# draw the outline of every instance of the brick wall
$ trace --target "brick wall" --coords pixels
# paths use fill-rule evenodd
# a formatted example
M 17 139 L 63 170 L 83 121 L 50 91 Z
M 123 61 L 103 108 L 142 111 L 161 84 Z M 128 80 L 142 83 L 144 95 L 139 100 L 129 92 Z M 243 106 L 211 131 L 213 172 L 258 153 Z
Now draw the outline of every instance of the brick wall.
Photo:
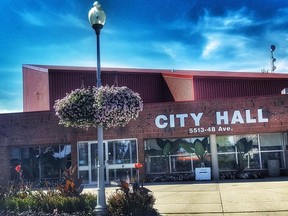
M 148 138 L 170 138 L 200 136 L 208 136 L 211 132 L 207 131 L 209 127 L 215 127 L 215 132 L 217 135 L 232 134 L 245 134 L 275 132 L 286 132 L 288 128 L 288 95 L 279 95 L 271 97 L 255 97 L 232 99 L 223 99 L 188 102 L 144 104 L 144 109 L 137 120 L 132 120 L 126 127 L 114 128 L 104 130 L 104 140 L 111 139 L 137 138 L 139 146 L 139 158 L 142 163 L 144 160 L 144 140 Z M 0 168 L 1 178 L 6 179 L 10 179 L 9 156 L 9 147 L 14 146 L 22 146 L 72 144 L 72 159 L 75 164 L 77 160 L 77 141 L 90 140 L 96 140 L 96 129 L 92 128 L 88 130 L 66 128 L 58 124 L 58 119 L 53 112 L 44 111 L 42 112 L 35 112 L 4 114 L 0 114 Z M 269 120 L 268 122 L 242 123 L 236 122 L 235 124 L 217 125 L 216 118 L 216 111 L 222 112 L 227 111 L 229 122 L 237 109 L 242 114 L 250 109 L 251 119 L 257 119 L 258 109 L 262 109 L 262 117 Z M 175 118 L 175 127 L 156 128 L 155 124 L 155 118 L 160 114 L 166 116 L 180 114 L 186 114 L 190 115 L 190 113 L 203 113 L 199 126 L 195 126 L 195 123 L 191 117 L 185 119 L 185 126 L 180 128 L 180 119 Z M 206 131 L 197 131 L 203 127 Z M 246 116 L 242 115 L 244 121 L 246 121 Z M 226 131 L 229 126 L 231 131 Z M 223 129 L 219 131 L 219 126 Z M 196 127 L 196 132 L 192 131 Z

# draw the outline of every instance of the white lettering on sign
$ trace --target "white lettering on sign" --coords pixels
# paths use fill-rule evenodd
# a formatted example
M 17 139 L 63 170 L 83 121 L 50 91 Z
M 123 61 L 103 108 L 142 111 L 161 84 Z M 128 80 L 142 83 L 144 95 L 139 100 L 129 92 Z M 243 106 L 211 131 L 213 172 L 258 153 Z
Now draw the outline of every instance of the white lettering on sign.
M 244 121 L 241 114 L 239 110 L 235 110 L 237 111 L 234 111 L 233 118 L 232 116 L 231 124 L 241 123 L 242 125 L 244 122 Z
M 235 124 L 240 123 L 238 124 L 251 123 L 257 123 L 257 119 L 259 123 L 264 122 L 268 122 L 268 118 L 264 118 L 263 115 L 262 109 L 258 109 L 257 111 L 257 115 L 258 119 L 254 118 L 251 117 L 251 112 L 250 110 L 246 110 L 245 113 L 246 114 L 242 116 L 241 112 L 239 110 L 235 110 L 233 113 L 231 121 L 229 123 L 228 112 L 229 111 L 224 111 L 223 113 L 219 112 L 216 112 L 216 121 L 217 125 L 221 125 L 223 121 L 223 124 Z M 245 118 L 243 118 L 244 116 Z M 243 120 L 245 119 L 245 121 Z
M 169 117 L 170 121 L 170 127 L 173 128 L 175 127 L 174 115 L 170 115 L 170 119 Z
M 180 122 L 180 127 L 185 127 L 185 118 L 189 117 L 188 116 L 188 114 L 178 114 L 177 113 L 176 118 L 179 118 Z
M 224 111 L 222 116 L 221 113 L 222 112 L 216 112 L 216 117 L 217 125 L 221 125 L 222 119 L 224 124 L 228 124 L 228 111 Z
M 228 111 L 217 111 L 215 114 L 216 120 L 216 124 L 219 125 L 237 124 L 252 123 L 264 123 L 269 121 L 268 118 L 263 117 L 263 110 L 261 109 L 257 109 L 257 114 L 256 116 L 252 116 L 250 110 L 245 110 L 245 112 L 244 113 L 239 110 L 237 110 L 233 111 L 232 115 L 229 115 Z M 191 120 L 195 127 L 199 127 L 201 124 L 201 120 L 203 116 L 202 112 L 198 113 L 180 114 L 171 114 L 167 116 L 162 114 L 163 115 L 158 115 L 155 119 L 155 124 L 158 128 L 162 129 L 168 127 L 173 128 L 177 126 L 175 125 L 179 125 L 179 127 L 185 127 L 186 122 L 189 121 L 191 126 Z M 219 127 L 218 130 L 221 131 L 231 131 L 229 127 Z M 205 131 L 210 131 L 209 130 L 205 128 L 201 128 L 198 130 Z
M 193 119 L 195 123 L 195 126 L 200 126 L 200 120 L 203 114 L 204 113 L 198 113 L 198 115 L 197 115 L 194 113 L 190 113 L 190 114 Z
M 158 115 L 155 120 L 155 125 L 159 128 L 166 128 L 168 124 L 167 122 L 168 118 L 164 115 Z
M 177 115 L 172 114 L 168 116 L 170 117 L 168 118 L 166 115 L 158 115 L 155 119 L 155 125 L 159 128 L 166 128 L 169 124 L 170 128 L 174 128 L 175 126 L 175 120 L 178 120 L 179 118 L 180 127 L 185 127 L 185 123 L 187 118 L 189 117 L 188 114 L 175 114 Z M 202 118 L 203 113 L 197 113 L 199 114 L 191 113 L 190 112 L 190 117 L 191 117 L 196 127 L 200 125 L 201 116 Z M 169 121 L 168 120 L 169 118 Z
M 249 123 L 256 123 L 257 121 L 255 117 L 255 119 L 251 118 L 251 114 L 250 110 L 247 110 L 245 111 L 246 115 L 246 122 Z
M 262 109 L 258 109 L 257 111 L 258 115 L 258 121 L 262 123 L 264 122 L 268 122 L 268 118 L 263 118 L 263 114 Z

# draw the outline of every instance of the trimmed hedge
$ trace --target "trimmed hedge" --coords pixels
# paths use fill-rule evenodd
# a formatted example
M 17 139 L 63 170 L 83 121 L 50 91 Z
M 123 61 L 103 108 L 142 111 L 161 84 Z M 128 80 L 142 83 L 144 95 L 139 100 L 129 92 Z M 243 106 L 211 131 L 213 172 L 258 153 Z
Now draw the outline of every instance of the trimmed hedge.
M 97 202 L 96 196 L 91 194 L 83 194 L 76 197 L 66 197 L 56 192 L 47 191 L 47 193 L 40 191 L 31 193 L 23 197 L 20 193 L 16 196 L 9 196 L 4 199 L 0 199 L 0 211 L 13 212 L 11 215 L 14 213 L 17 215 L 22 215 L 21 212 L 38 212 L 40 215 L 44 213 L 52 213 L 57 211 L 57 213 L 69 213 L 71 216 L 71 213 L 83 212 L 87 215 L 91 214 Z

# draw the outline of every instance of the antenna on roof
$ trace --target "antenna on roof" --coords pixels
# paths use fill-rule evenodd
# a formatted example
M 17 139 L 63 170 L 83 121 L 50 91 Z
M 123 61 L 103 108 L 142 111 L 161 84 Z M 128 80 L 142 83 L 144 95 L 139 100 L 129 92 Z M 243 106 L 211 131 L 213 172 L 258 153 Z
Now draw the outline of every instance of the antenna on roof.
M 271 73 L 273 73 L 276 69 L 276 65 L 275 67 L 274 62 L 276 61 L 276 57 L 275 59 L 273 54 L 276 48 L 276 46 L 275 45 L 271 45 L 270 47 L 271 53 L 270 57 L 272 58 L 270 59 L 271 65 Z

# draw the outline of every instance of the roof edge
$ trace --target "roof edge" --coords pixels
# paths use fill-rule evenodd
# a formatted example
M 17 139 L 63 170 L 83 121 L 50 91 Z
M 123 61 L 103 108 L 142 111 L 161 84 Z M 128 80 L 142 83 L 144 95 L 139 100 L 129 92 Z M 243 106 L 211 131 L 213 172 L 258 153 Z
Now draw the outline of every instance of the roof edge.
M 110 72 L 141 73 L 148 73 L 161 74 L 164 76 L 187 77 L 185 78 L 200 77 L 198 78 L 205 77 L 225 77 L 254 78 L 288 78 L 288 73 L 274 73 L 252 72 L 244 72 L 222 71 L 211 71 L 191 70 L 157 69 L 131 68 L 121 68 L 101 67 L 102 72 Z M 72 66 L 68 66 L 46 65 L 23 64 L 23 68 L 29 68 L 38 70 L 43 72 L 58 71 L 70 70 L 73 71 L 96 71 L 96 67 Z

